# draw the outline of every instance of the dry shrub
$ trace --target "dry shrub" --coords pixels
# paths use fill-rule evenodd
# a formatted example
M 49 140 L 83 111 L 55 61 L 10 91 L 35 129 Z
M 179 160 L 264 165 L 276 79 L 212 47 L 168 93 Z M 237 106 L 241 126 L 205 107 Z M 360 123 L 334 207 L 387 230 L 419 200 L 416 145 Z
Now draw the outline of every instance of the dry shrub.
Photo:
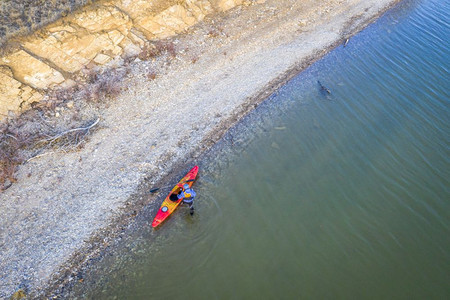
M 19 131 L 8 123 L 1 125 L 0 130 L 0 191 L 1 191 L 9 187 L 16 180 L 14 176 L 18 166 L 25 160 L 19 151 L 30 144 L 35 142 L 37 135 L 33 137 L 30 135 Z
M 211 37 L 217 37 L 221 34 L 220 33 L 218 30 L 214 28 L 215 29 L 211 29 L 208 33 L 208 36 Z
M 227 34 L 222 26 L 213 26 L 208 32 L 208 36 L 213 38 L 218 37 L 222 35 L 228 37 L 228 34 Z
M 162 53 L 166 53 L 170 55 L 171 57 L 175 57 L 177 53 L 176 48 L 176 47 L 173 41 L 169 40 L 159 40 L 161 41 L 157 41 L 155 45 L 158 50 Z
M 194 56 L 191 60 L 192 64 L 194 64 L 199 60 L 199 56 Z
M 88 102 L 95 102 L 94 110 L 106 104 L 107 97 L 119 94 L 123 85 L 123 79 L 130 70 L 126 68 L 106 70 L 102 73 L 96 73 L 94 69 L 85 69 L 74 77 L 75 85 L 68 88 L 61 88 L 48 91 L 46 96 L 43 100 L 31 104 L 32 109 L 17 116 L 13 116 L 5 122 L 0 124 L 0 191 L 4 190 L 16 181 L 15 174 L 20 164 L 35 157 L 44 155 L 47 150 L 68 151 L 75 151 L 81 148 L 87 140 L 90 133 L 98 127 L 99 119 L 93 120 L 93 115 L 84 116 L 80 113 L 81 107 L 85 107 Z M 70 108 L 64 117 L 54 111 L 61 112 L 62 105 L 72 100 Z M 149 74 L 149 78 L 156 77 L 156 73 Z
M 87 75 L 85 84 L 77 84 L 73 87 L 51 90 L 42 101 L 31 103 L 32 109 L 9 119 L 4 123 L 0 123 L 0 191 L 4 190 L 16 181 L 15 172 L 22 163 L 49 150 L 73 151 L 81 148 L 85 143 L 89 134 L 92 130 L 93 119 L 86 122 L 83 117 L 79 117 L 79 107 L 67 111 L 69 115 L 65 118 L 58 117 L 55 111 L 61 111 L 58 107 L 69 101 L 83 101 L 83 95 L 85 101 L 95 101 L 100 103 L 107 96 L 119 93 L 121 88 L 122 73 L 116 71 L 98 75 L 92 73 Z
M 86 80 L 87 84 L 83 88 L 81 91 L 82 97 L 88 101 L 96 102 L 98 103 L 103 101 L 107 97 L 113 96 L 119 94 L 121 90 L 123 78 L 125 76 L 125 72 L 121 72 L 116 70 L 112 70 L 101 74 L 89 74 Z
M 157 74 L 154 70 L 150 70 L 147 74 L 147 78 L 150 80 L 155 80 L 157 76 Z
M 60 105 L 68 101 L 73 100 L 74 96 L 80 89 L 78 85 L 68 88 L 59 88 L 52 90 L 48 91 L 47 96 L 42 100 L 38 102 L 33 102 L 31 105 L 33 109 L 37 109 L 42 111 L 46 113 L 52 112 Z
M 120 87 L 118 83 L 112 78 L 102 78 L 102 79 L 89 86 L 87 89 L 87 95 L 88 95 L 87 99 L 93 101 L 98 102 L 102 100 L 106 96 L 110 96 L 116 94 L 120 92 Z
M 99 123 L 100 119 L 98 117 L 97 120 L 86 123 L 80 127 L 74 128 L 57 133 L 53 133 L 51 136 L 47 133 L 45 138 L 40 139 L 40 140 L 35 142 L 35 145 L 41 148 L 45 148 L 50 149 L 50 148 L 67 151 L 76 150 L 81 149 L 85 142 L 86 142 L 86 138 L 90 133 L 93 127 L 94 127 Z
M 6 123 L 0 124 L 0 192 L 6 189 L 16 181 L 15 173 L 19 165 L 28 160 L 36 156 L 40 156 L 48 150 L 53 149 L 64 151 L 72 151 L 80 149 L 86 142 L 89 134 L 95 129 L 101 119 L 85 121 L 79 126 L 80 122 L 75 128 L 68 129 L 56 128 L 44 123 L 47 121 L 37 116 L 43 113 L 39 110 L 34 110 L 26 113 Z
M 27 34 L 50 23 L 79 8 L 87 4 L 99 0 L 5 0 L 0 2 L 0 18 L 3 22 L 0 22 L 0 46 L 9 39 L 15 36 L 23 34 Z
M 0 191 L 2 191 L 10 186 L 14 182 L 16 181 L 14 175 L 18 166 L 24 161 L 18 158 L 17 153 L 17 146 L 10 144 L 17 144 L 9 139 L 7 140 L 2 140 L 0 143 Z M 1 138 L 4 139 L 3 135 Z
M 59 101 L 58 102 L 57 98 L 53 98 L 53 96 L 48 97 L 38 102 L 35 102 L 31 103 L 31 107 L 34 109 L 35 109 L 46 112 L 54 111 L 57 106 Z
M 160 55 L 162 53 L 152 44 L 145 44 L 141 52 L 138 56 L 138 58 L 145 61 L 156 57 Z
M 177 52 L 176 47 L 173 41 L 169 40 L 160 40 L 154 43 L 152 43 L 146 44 L 143 48 L 140 54 L 138 55 L 139 59 L 143 60 L 147 60 L 155 58 L 164 54 L 167 54 L 174 58 L 177 54 Z

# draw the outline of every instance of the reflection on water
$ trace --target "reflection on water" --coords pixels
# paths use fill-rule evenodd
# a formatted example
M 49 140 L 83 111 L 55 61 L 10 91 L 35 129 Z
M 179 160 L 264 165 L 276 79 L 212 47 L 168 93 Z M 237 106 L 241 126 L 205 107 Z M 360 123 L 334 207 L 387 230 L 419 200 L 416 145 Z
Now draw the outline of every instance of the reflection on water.
M 213 152 L 200 163 L 200 177 L 195 186 L 198 196 L 196 214 L 192 219 L 183 207 L 158 231 L 153 231 L 148 223 L 154 211 L 150 212 L 138 222 L 117 249 L 97 264 L 97 269 L 84 275 L 84 283 L 76 286 L 73 295 L 92 298 L 145 299 L 298 299 L 336 298 L 351 299 L 442 299 L 450 297 L 449 272 L 450 261 L 449 122 L 449 1 L 430 0 L 418 3 L 414 8 L 400 6 L 349 42 L 345 48 L 340 47 L 290 82 L 229 133 Z M 318 79 L 331 93 L 321 90 Z

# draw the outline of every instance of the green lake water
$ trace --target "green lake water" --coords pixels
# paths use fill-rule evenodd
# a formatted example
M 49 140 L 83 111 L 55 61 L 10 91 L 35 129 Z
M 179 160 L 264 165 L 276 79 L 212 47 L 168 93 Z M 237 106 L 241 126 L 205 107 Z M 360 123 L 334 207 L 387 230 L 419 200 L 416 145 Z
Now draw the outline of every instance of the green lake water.
M 346 47 L 341 46 L 290 81 L 229 132 L 219 144 L 199 162 L 199 178 L 194 187 L 197 193 L 196 214 L 190 218 L 187 208 L 181 208 L 155 232 L 149 225 L 157 209 L 157 203 L 142 212 L 121 241 L 87 272 L 78 275 L 85 280 L 70 292 L 71 298 L 110 299 L 450 299 L 450 120 L 449 73 L 450 3 L 446 0 L 405 1 L 349 41 Z M 321 90 L 318 80 L 332 93 Z

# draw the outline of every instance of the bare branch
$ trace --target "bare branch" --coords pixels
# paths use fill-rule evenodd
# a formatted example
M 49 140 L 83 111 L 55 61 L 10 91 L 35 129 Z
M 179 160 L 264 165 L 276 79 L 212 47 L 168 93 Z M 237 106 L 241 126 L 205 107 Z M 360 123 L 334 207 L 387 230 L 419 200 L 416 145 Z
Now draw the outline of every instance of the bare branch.
M 86 127 L 85 127 L 76 128 L 68 130 L 56 135 L 57 136 L 53 136 L 46 139 L 40 140 L 39 143 L 44 142 L 49 142 L 51 143 L 64 136 L 70 133 L 81 131 L 86 131 L 86 133 L 93 127 L 97 125 L 100 120 L 100 118 L 96 118 L 98 119 L 90 125 Z

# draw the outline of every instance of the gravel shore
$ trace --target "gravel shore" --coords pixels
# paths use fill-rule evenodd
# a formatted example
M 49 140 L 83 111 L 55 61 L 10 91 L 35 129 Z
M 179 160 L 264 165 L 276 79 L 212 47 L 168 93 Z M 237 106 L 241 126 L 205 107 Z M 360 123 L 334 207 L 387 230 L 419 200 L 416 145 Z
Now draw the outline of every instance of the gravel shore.
M 139 209 L 154 202 L 155 197 L 147 194 L 151 187 L 167 184 L 171 176 L 191 167 L 190 163 L 217 141 L 223 133 L 285 82 L 378 17 L 399 0 L 376 0 L 320 1 L 268 0 L 256 5 L 238 7 L 199 24 L 174 40 L 181 53 L 172 60 L 163 64 L 156 61 L 135 61 L 125 83 L 126 87 L 109 106 L 100 111 L 98 128 L 82 150 L 66 153 L 56 151 L 32 160 L 19 167 L 18 181 L 0 195 L 0 278 L 0 299 L 9 298 L 17 289 L 22 289 L 33 298 L 38 298 L 68 278 L 73 268 L 83 263 L 123 226 L 132 219 Z

